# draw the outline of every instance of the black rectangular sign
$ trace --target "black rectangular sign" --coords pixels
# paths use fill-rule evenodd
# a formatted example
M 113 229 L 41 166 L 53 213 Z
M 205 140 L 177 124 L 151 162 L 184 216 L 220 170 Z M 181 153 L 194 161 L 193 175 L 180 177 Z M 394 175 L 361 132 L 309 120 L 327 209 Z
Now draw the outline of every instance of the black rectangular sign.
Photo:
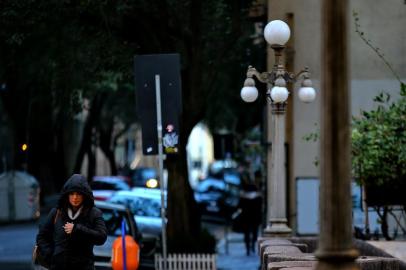
M 143 152 L 146 155 L 158 155 L 158 149 L 157 120 L 156 97 L 155 76 L 159 74 L 160 80 L 163 142 L 164 152 L 168 154 L 178 152 L 179 137 L 179 119 L 182 107 L 181 96 L 180 61 L 179 54 L 156 54 L 152 55 L 141 55 L 135 56 L 134 64 L 135 68 L 135 80 L 137 104 L 137 113 L 141 123 Z

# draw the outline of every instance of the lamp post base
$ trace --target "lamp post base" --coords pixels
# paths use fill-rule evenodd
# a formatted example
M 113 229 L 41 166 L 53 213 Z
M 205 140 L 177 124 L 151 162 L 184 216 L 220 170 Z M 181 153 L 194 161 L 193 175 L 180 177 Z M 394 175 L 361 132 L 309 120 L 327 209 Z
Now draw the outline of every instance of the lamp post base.
M 287 225 L 287 220 L 282 218 L 280 219 L 271 219 L 267 226 L 264 230 L 263 232 L 263 236 L 268 237 L 287 237 L 291 236 L 292 232 L 292 231 Z

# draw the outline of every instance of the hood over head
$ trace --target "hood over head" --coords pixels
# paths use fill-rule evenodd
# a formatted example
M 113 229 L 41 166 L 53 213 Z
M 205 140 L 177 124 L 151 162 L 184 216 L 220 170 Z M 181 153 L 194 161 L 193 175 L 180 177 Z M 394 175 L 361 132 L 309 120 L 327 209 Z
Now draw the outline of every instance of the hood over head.
M 78 192 L 84 195 L 84 206 L 89 208 L 94 206 L 94 199 L 92 191 L 90 186 L 87 180 L 83 175 L 77 174 L 73 174 L 66 182 L 63 187 L 60 194 L 61 194 L 58 203 L 58 208 L 66 208 L 66 207 L 68 203 L 68 197 L 69 193 L 74 192 Z

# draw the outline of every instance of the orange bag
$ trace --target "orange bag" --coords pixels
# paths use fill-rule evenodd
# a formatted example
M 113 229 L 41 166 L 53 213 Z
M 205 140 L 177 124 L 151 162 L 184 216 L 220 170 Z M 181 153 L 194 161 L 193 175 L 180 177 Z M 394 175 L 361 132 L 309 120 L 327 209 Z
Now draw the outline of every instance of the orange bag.
M 125 249 L 126 265 L 124 265 L 123 242 L 122 236 L 118 237 L 113 243 L 112 250 L 112 266 L 113 270 L 134 270 L 138 269 L 139 263 L 139 246 L 131 236 L 127 235 L 125 237 Z

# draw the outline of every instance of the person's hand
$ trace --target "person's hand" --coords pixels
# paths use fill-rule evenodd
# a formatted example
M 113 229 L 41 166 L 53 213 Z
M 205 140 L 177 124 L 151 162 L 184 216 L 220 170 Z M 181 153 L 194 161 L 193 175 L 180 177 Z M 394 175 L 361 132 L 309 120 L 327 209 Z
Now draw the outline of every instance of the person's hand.
M 65 231 L 67 234 L 71 234 L 73 230 L 74 226 L 74 223 L 67 222 L 63 227 Z

